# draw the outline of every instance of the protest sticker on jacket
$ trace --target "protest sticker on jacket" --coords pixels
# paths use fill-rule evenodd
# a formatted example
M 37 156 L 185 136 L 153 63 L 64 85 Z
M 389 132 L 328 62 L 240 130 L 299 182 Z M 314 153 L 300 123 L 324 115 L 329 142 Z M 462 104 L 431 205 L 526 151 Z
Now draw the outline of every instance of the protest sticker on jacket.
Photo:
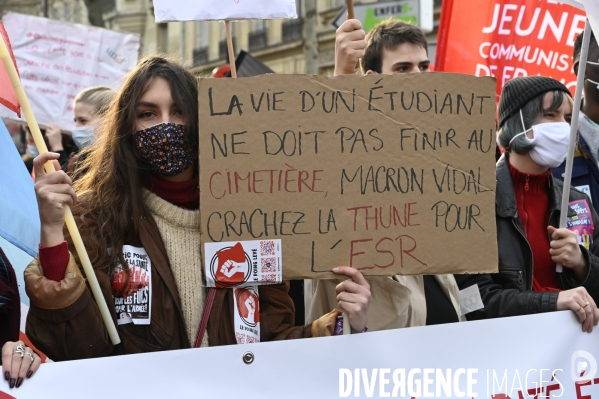
M 568 217 L 567 220 L 567 228 L 576 233 L 579 245 L 583 245 L 589 252 L 592 248 L 593 242 L 594 226 L 592 218 L 592 214 L 589 205 L 586 200 L 582 200 L 570 201 L 569 206 L 576 212 L 576 216 Z
M 238 344 L 256 343 L 260 342 L 260 320 L 259 295 L 257 286 L 249 286 L 247 287 L 233 288 L 234 292 L 234 320 L 236 340 Z
M 157 23 L 163 22 L 180 21 L 211 20 L 269 19 L 296 18 L 297 16 L 295 0 L 204 0 L 200 1 L 194 0 L 179 0 L 175 1 L 167 0 L 153 0 L 155 19 Z
M 119 325 L 128 323 L 141 324 L 150 324 L 151 316 L 151 261 L 144 248 L 125 245 L 123 248 L 123 256 L 129 269 L 129 277 L 121 264 L 117 265 L 110 274 L 112 291 L 117 315 L 117 321 Z
M 202 243 L 234 243 L 249 240 L 281 240 L 283 279 L 333 278 L 332 267 L 348 265 L 371 275 L 470 273 L 493 272 L 497 270 L 496 256 L 495 193 L 495 79 L 453 74 L 427 73 L 402 76 L 348 76 L 332 78 L 306 75 L 270 75 L 240 79 L 201 79 L 199 92 L 200 148 L 200 203 Z M 205 259 L 213 266 L 218 260 L 207 244 Z
M 273 284 L 282 282 L 282 251 L 280 238 L 270 240 L 260 240 L 233 242 L 205 243 L 205 250 L 204 255 L 207 286 L 220 288 L 264 284 Z
M 2 20 L 9 35 L 20 73 L 22 83 L 39 124 L 43 126 L 55 123 L 63 130 L 71 131 L 74 127 L 72 106 L 75 96 L 84 89 L 94 86 L 109 86 L 116 90 L 119 86 L 121 78 L 137 64 L 140 39 L 138 35 L 112 31 L 95 27 L 9 12 L 3 16 Z M 13 112 L 0 107 L 0 116 L 23 121 Z
M 481 76 L 493 76 L 497 78 L 497 95 L 501 94 L 501 89 L 506 82 L 514 77 L 539 75 L 552 77 L 562 82 L 574 93 L 576 84 L 576 77 L 572 70 L 572 59 L 574 43 L 577 37 L 584 29 L 586 16 L 585 12 L 569 5 L 543 0 L 478 0 L 474 8 L 470 0 L 443 0 L 436 57 L 435 71 L 457 72 Z

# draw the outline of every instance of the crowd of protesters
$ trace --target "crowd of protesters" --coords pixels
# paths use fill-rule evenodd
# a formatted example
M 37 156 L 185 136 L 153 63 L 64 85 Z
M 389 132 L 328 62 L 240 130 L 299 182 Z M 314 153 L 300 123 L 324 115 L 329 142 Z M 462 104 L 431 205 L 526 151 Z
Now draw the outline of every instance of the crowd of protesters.
M 31 158 L 41 221 L 40 253 L 25 270 L 26 290 L 31 302 L 25 332 L 34 345 L 55 361 L 186 348 L 235 344 L 232 290 L 204 287 L 199 254 L 198 94 L 197 80 L 185 66 L 156 55 L 141 60 L 117 94 L 105 88 L 90 88 L 75 99 L 74 152 L 67 155 L 60 133 L 50 125 L 45 133 L 51 152 L 40 155 L 27 143 L 24 158 Z M 592 37 L 586 74 L 572 186 L 583 187 L 590 196 L 573 187 L 568 194 L 571 202 L 586 204 L 594 225 L 584 234 L 558 227 L 563 186 L 562 181 L 573 107 L 572 95 L 563 83 L 541 76 L 515 78 L 505 83 L 498 107 L 497 142 L 501 155 L 497 162 L 496 213 L 498 254 L 496 274 L 364 277 L 359 271 L 340 265 L 334 269 L 340 280 L 306 280 L 304 290 L 306 324 L 296 324 L 294 299 L 288 294 L 289 284 L 259 286 L 260 342 L 336 335 L 346 312 L 353 333 L 567 310 L 574 312 L 587 333 L 599 323 L 599 225 L 599 115 L 599 47 Z M 125 323 L 118 326 L 121 343 L 113 346 L 80 268 L 80 262 L 64 226 L 63 204 L 71 205 L 105 298 L 116 321 L 111 275 L 115 264 L 127 265 L 120 247 L 144 247 L 156 272 L 151 275 L 153 309 L 150 324 Z M 336 32 L 335 75 L 366 74 L 422 73 L 429 72 L 428 41 L 419 28 L 397 21 L 384 21 L 366 35 L 359 20 L 347 20 Z M 2 352 L 3 375 L 11 388 L 18 387 L 39 368 L 39 356 L 14 336 L 6 337 Z M 460 312 L 459 291 L 474 285 L 478 287 L 484 307 L 467 314 Z M 578 73 L 582 36 L 577 39 L 573 55 L 574 73 Z M 42 165 L 54 161 L 58 172 L 46 173 Z M 556 272 L 556 264 L 563 265 L 563 273 Z

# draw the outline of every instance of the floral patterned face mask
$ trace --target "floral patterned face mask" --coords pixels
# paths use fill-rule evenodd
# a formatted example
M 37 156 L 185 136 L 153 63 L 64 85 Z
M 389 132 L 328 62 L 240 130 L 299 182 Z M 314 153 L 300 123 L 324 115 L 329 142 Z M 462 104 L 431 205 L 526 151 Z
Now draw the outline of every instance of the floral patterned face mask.
M 176 175 L 188 169 L 198 157 L 197 150 L 187 137 L 186 128 L 184 125 L 177 125 L 173 123 L 163 123 L 135 132 L 136 151 L 149 167 L 152 174 L 162 176 L 171 176 Z

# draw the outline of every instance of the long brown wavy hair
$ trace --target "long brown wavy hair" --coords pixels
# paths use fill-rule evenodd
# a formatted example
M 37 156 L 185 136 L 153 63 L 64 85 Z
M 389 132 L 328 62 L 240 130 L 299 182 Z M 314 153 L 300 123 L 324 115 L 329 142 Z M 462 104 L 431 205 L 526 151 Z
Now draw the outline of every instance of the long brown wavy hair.
M 149 170 L 136 151 L 134 137 L 136 129 L 137 109 L 140 98 L 157 78 L 163 78 L 169 83 L 174 103 L 181 109 L 187 128 L 188 137 L 197 147 L 198 133 L 198 79 L 177 62 L 162 56 L 152 56 L 144 59 L 129 73 L 122 88 L 110 105 L 100 127 L 100 138 L 85 152 L 84 159 L 78 167 L 78 171 L 84 171 L 75 183 L 74 188 L 78 196 L 78 204 L 73 208 L 77 216 L 77 221 L 92 263 L 95 269 L 108 269 L 119 261 L 129 276 L 127 265 L 122 256 L 122 248 L 126 241 L 138 236 L 139 222 L 143 210 L 142 188 L 150 176 Z

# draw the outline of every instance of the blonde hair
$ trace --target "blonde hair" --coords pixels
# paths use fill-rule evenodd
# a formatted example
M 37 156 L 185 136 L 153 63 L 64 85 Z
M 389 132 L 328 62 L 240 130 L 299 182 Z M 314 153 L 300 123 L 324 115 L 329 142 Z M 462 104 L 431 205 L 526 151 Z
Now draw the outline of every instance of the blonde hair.
M 92 105 L 95 109 L 94 114 L 102 116 L 107 109 L 110 103 L 116 96 L 116 92 L 109 87 L 105 86 L 93 86 L 85 89 L 78 94 L 73 101 L 73 107 L 80 102 L 86 103 Z

